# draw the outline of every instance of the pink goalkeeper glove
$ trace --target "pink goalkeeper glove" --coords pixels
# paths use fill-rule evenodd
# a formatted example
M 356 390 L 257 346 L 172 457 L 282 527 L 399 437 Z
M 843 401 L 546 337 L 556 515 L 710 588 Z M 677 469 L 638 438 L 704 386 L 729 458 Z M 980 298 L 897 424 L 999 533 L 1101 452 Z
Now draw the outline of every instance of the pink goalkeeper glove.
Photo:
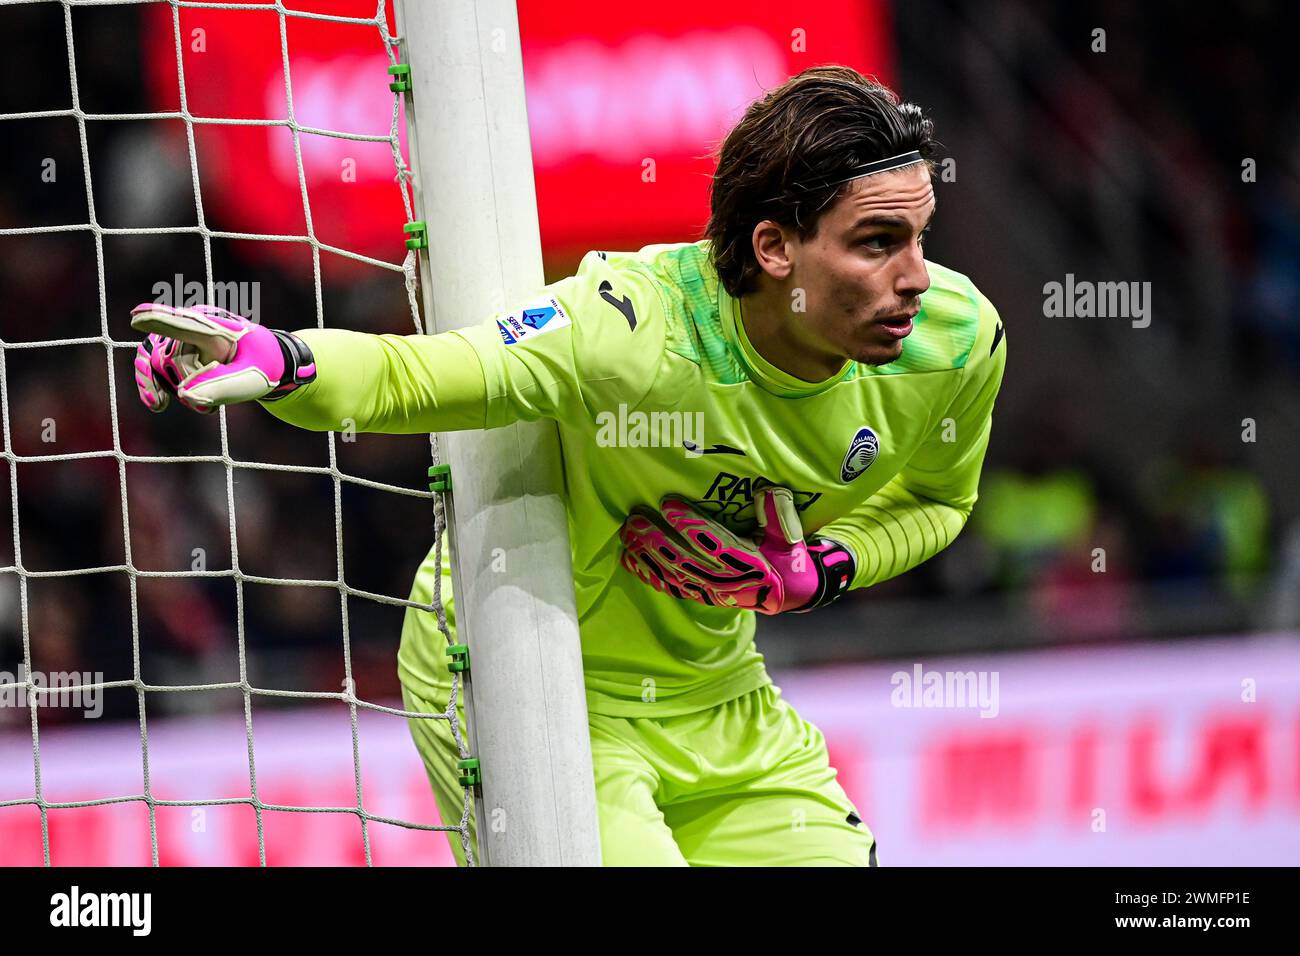
M 313 354 L 302 340 L 283 331 L 268 329 L 219 307 L 201 305 L 184 309 L 147 302 L 132 309 L 132 328 L 149 334 L 136 350 L 135 375 L 140 399 L 151 411 L 160 412 L 167 407 L 173 393 L 185 407 L 211 414 L 218 406 L 264 398 L 277 399 L 316 378 Z
M 637 508 L 622 527 L 623 566 L 655 589 L 679 598 L 716 606 L 750 609 L 767 614 L 805 611 L 831 603 L 846 591 L 854 576 L 855 562 L 846 546 L 817 535 L 805 542 L 792 492 L 784 487 L 761 488 L 754 500 L 760 531 L 755 541 L 740 537 L 672 495 L 663 499 L 659 512 L 645 506 Z

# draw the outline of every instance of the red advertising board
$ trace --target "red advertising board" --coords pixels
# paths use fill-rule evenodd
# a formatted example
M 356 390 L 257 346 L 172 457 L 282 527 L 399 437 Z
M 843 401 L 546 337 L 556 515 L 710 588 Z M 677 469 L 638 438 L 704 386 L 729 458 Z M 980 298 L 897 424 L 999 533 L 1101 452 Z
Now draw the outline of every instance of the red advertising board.
M 543 244 L 552 268 L 565 266 L 585 250 L 697 239 L 706 220 L 712 150 L 748 104 L 795 72 L 821 63 L 845 63 L 890 81 L 893 67 L 887 6 L 876 0 L 834 0 L 806 5 L 760 0 L 714 3 L 608 4 L 522 0 L 518 8 Z M 145 58 L 156 110 L 181 109 L 175 46 L 181 43 L 186 108 L 194 117 L 285 120 L 290 115 L 281 45 L 287 49 L 294 120 L 305 129 L 298 138 L 313 232 L 322 242 L 390 261 L 401 260 L 404 217 L 390 144 L 332 137 L 311 130 L 387 136 L 392 127 L 393 100 L 379 28 L 295 17 L 282 18 L 266 10 L 178 9 L 161 6 L 146 11 Z M 204 218 L 212 228 L 261 234 L 305 236 L 308 224 L 292 131 L 287 126 L 195 125 Z M 315 0 L 298 8 L 356 18 L 374 15 L 374 0 Z M 302 250 L 283 243 L 239 243 L 240 254 L 278 257 L 301 268 Z M 184 125 L 164 121 L 184 162 Z M 328 266 L 326 280 L 354 274 L 344 260 Z M 396 124 L 404 144 L 404 116 Z
M 889 662 L 774 674 L 784 698 L 825 735 L 837 779 L 876 838 L 884 866 L 1202 865 L 1219 847 L 1235 866 L 1292 865 L 1300 850 L 1300 637 L 1295 633 Z M 265 852 L 269 865 L 360 865 L 366 859 L 357 808 L 358 760 L 363 808 L 375 816 L 427 826 L 441 824 L 420 758 L 402 717 L 361 710 L 356 752 L 347 708 L 336 703 L 298 711 L 269 711 L 256 717 L 253 739 L 258 797 L 267 807 L 335 808 L 336 812 L 263 811 Z M 246 725 L 242 713 L 170 718 L 154 713 L 149 718 L 149 788 L 153 798 L 204 804 L 157 809 L 158 858 L 165 865 L 257 865 L 260 858 Z M 41 795 L 49 803 L 116 801 L 47 811 L 51 861 L 56 865 L 147 865 L 152 858 L 139 725 L 72 718 L 54 725 L 46 708 L 39 734 Z M 0 808 L 0 866 L 41 864 L 43 841 L 29 712 L 14 696 L 13 676 L 0 671 L 0 802 L 29 801 Z M 452 862 L 445 832 L 371 822 L 367 835 L 376 865 L 440 865 Z

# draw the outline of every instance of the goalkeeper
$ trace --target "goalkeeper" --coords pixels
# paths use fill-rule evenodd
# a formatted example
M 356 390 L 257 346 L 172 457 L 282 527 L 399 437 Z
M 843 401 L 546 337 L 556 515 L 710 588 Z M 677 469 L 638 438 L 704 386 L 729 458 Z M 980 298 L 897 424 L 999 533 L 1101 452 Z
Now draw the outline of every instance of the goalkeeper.
M 846 67 L 821 67 L 802 72 L 751 105 L 721 146 L 706 237 L 698 242 L 648 246 L 635 253 L 591 252 L 576 273 L 477 326 L 430 336 L 373 335 L 333 329 L 275 332 L 213 308 L 137 307 L 132 325 L 150 334 L 137 355 L 137 382 L 145 404 L 158 411 L 172 399 L 200 411 L 254 398 L 285 422 L 309 429 L 406 433 L 491 428 L 547 416 L 557 421 L 561 441 L 603 860 L 607 865 L 876 864 L 875 838 L 836 779 L 822 734 L 779 696 L 754 645 L 756 614 L 807 611 L 905 572 L 950 544 L 971 514 L 1005 360 L 1004 330 L 993 307 L 967 277 L 923 258 L 922 242 L 934 211 L 932 122 L 883 86 Z M 433 614 L 407 611 L 398 663 L 408 709 L 430 713 L 446 711 L 452 680 Z M 444 721 L 409 721 L 445 821 L 459 819 L 463 802 L 450 728 Z M 677 412 L 706 426 L 674 447 L 617 440 L 608 427 L 635 412 Z M 430 604 L 436 574 L 450 587 L 446 555 L 430 554 L 416 577 L 411 600 Z

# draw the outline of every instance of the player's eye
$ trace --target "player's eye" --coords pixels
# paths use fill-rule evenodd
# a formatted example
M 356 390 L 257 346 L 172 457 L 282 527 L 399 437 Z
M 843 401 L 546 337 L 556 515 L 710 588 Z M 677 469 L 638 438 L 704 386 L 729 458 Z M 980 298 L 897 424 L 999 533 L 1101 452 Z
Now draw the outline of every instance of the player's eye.
M 924 246 L 925 241 L 931 231 L 931 227 L 927 226 L 918 236 L 918 245 Z
M 894 243 L 894 237 L 888 234 L 878 234 L 867 237 L 859 244 L 877 251 L 882 251 Z

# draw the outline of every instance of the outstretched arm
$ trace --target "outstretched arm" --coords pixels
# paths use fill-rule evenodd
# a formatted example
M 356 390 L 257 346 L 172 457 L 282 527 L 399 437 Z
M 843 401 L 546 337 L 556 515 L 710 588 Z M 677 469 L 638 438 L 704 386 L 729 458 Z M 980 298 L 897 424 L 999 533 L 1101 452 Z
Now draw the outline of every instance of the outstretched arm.
M 646 276 L 614 269 L 601 255 L 587 255 L 578 274 L 540 291 L 525 305 L 476 325 L 435 335 L 376 335 L 337 329 L 307 329 L 289 333 L 269 329 L 208 305 L 184 308 L 144 304 L 133 310 L 132 328 L 149 334 L 136 353 L 136 378 L 142 401 L 155 412 L 165 409 L 172 396 L 195 411 L 212 412 L 220 405 L 257 400 L 280 419 L 305 429 L 403 434 L 496 427 L 546 417 L 572 421 L 589 415 L 592 404 L 623 400 L 633 405 L 646 394 L 658 370 L 665 332 L 659 298 Z M 611 304 L 610 288 L 622 295 Z
M 456 332 L 427 335 L 368 334 L 346 330 L 317 328 L 294 332 L 310 349 L 317 365 L 317 378 L 281 399 L 261 401 L 264 407 L 281 420 L 312 431 L 340 431 L 351 421 L 356 431 L 407 434 L 480 428 L 486 425 L 487 394 L 482 367 L 471 344 Z

